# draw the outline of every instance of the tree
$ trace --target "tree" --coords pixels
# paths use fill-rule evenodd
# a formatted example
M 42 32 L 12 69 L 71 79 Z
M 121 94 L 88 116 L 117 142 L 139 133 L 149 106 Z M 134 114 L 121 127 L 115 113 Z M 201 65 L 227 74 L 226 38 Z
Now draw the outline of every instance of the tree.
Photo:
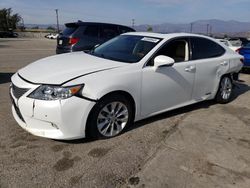
M 154 29 L 150 26 L 148 26 L 147 30 L 148 32 L 152 32 L 153 30 Z
M 12 14 L 12 9 L 10 8 L 2 8 L 4 9 L 0 9 L 0 31 L 7 31 L 16 29 L 18 24 L 21 20 L 22 19 L 20 15 L 18 13 L 14 14 Z
M 39 26 L 35 26 L 30 29 L 39 29 Z
M 55 31 L 56 30 L 53 26 L 49 26 L 48 28 L 47 26 L 47 30 L 51 30 Z

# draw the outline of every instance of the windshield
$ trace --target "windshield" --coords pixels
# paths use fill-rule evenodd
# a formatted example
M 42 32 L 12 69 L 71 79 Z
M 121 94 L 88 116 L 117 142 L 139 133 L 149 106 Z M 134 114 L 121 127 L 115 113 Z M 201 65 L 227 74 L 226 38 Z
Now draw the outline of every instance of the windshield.
M 103 58 L 112 60 L 117 61 L 129 63 L 134 63 L 139 61 L 150 51 L 162 40 L 158 38 L 157 38 L 129 35 L 122 35 L 112 39 L 96 48 L 90 52 L 90 54 L 101 57 Z

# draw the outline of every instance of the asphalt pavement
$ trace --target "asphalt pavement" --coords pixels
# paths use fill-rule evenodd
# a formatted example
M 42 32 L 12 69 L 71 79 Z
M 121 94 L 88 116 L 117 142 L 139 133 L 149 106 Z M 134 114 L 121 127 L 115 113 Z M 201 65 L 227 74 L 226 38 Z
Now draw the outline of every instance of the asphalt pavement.
M 8 92 L 11 77 L 17 70 L 38 59 L 55 54 L 56 41 L 45 39 L 0 39 L 0 174 L 0 188 L 15 187 L 106 187 L 151 187 L 156 188 L 160 187 L 169 188 L 212 188 L 216 187 L 229 188 L 250 188 L 250 182 L 250 74 L 241 74 L 231 103 L 223 105 L 208 101 L 186 107 L 159 115 L 136 123 L 120 136 L 110 139 L 93 141 L 84 139 L 64 142 L 33 136 L 18 126 L 11 114 L 11 104 Z

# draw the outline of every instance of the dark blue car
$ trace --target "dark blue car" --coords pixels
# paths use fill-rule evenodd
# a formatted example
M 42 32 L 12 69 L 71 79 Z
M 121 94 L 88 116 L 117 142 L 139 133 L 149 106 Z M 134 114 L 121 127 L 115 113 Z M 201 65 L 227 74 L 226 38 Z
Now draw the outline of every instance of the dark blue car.
M 240 55 L 244 56 L 244 64 L 243 68 L 248 68 L 249 70 L 250 66 L 250 43 L 247 44 L 238 50 L 239 54 L 242 54 Z

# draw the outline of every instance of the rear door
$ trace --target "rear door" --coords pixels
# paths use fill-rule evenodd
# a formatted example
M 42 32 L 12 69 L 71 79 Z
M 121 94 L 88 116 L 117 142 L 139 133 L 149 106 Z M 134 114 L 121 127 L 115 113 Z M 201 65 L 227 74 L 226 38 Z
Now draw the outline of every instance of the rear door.
M 230 64 L 228 57 L 224 55 L 225 53 L 225 49 L 215 42 L 209 39 L 198 37 L 191 37 L 191 46 L 192 52 L 191 59 L 196 65 L 196 74 L 193 94 L 192 98 L 197 101 L 205 100 L 211 96 L 215 92 L 216 86 L 219 82 L 222 75 L 223 75 L 228 71 Z

